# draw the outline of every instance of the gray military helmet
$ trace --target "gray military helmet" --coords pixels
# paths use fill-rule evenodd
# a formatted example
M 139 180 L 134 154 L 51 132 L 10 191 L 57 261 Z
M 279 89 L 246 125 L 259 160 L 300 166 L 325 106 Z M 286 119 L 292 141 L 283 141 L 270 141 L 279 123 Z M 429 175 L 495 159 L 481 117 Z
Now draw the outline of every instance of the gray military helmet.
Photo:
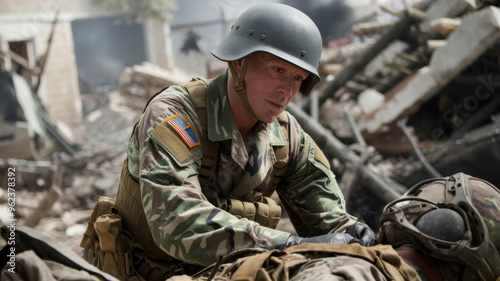
M 284 4 L 274 3 L 266 3 L 264 4 L 259 4 L 250 8 L 240 15 L 232 27 L 230 32 L 216 49 L 210 52 L 217 58 L 223 61 L 236 61 L 258 51 L 262 51 L 270 53 L 295 65 L 311 73 L 302 83 L 300 90 L 304 95 L 308 95 L 315 85 L 320 79 L 317 69 L 320 62 L 322 47 L 322 41 L 320 33 L 314 22 L 306 15 L 302 12 L 294 8 Z

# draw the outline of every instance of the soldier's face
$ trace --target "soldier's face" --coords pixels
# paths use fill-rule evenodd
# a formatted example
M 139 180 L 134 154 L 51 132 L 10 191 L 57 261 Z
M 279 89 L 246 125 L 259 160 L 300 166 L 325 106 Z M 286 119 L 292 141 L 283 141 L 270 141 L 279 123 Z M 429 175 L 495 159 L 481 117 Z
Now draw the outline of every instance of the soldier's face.
M 249 57 L 247 72 L 245 76 L 246 93 L 251 107 L 260 120 L 269 123 L 273 122 L 277 117 L 285 108 L 299 90 L 302 82 L 310 73 L 288 62 L 268 53 L 262 52 L 258 52 Z

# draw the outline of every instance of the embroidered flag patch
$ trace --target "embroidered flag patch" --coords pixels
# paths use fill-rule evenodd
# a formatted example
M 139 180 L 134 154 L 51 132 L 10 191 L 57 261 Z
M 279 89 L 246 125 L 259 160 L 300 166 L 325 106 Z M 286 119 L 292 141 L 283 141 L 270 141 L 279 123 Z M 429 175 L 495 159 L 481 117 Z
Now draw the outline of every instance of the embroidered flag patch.
M 182 116 L 178 115 L 175 115 L 168 117 L 166 121 L 181 137 L 189 148 L 192 148 L 200 144 L 200 143 L 193 131 L 190 124 L 185 121 L 185 120 Z

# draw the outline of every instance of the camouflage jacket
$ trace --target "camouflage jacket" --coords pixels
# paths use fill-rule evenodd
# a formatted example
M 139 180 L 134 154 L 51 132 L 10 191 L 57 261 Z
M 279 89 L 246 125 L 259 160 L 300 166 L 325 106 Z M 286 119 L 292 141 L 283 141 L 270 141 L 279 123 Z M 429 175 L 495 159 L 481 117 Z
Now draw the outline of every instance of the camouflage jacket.
M 258 122 L 252 140 L 245 144 L 236 126 L 227 95 L 227 73 L 211 81 L 207 90 L 208 135 L 212 141 L 221 142 L 215 175 L 208 184 L 209 188 L 201 187 L 198 178 L 198 170 L 203 156 L 201 146 L 193 146 L 186 157 L 179 157 L 179 143 L 188 147 L 188 141 L 179 141 L 180 133 L 167 142 L 159 140 L 153 133 L 158 126 L 168 126 L 165 121 L 171 120 L 172 116 L 180 116 L 190 128 L 191 141 L 199 141 L 202 130 L 195 108 L 186 89 L 180 86 L 171 86 L 152 100 L 139 120 L 130 140 L 128 148 L 128 168 L 130 173 L 140 184 L 145 214 L 157 245 L 171 256 L 191 264 L 208 265 L 216 261 L 218 257 L 238 249 L 253 247 L 269 249 L 285 242 L 291 233 L 265 227 L 244 218 L 239 219 L 211 203 L 206 194 L 213 193 L 222 198 L 233 198 L 242 200 L 257 187 L 270 184 L 267 180 L 273 168 L 275 157 L 272 146 L 285 144 L 286 140 L 277 120 L 269 124 Z M 339 222 L 342 217 L 345 226 L 352 224 L 354 219 L 346 214 L 344 198 L 330 169 L 314 158 L 314 151 L 317 146 L 289 113 L 290 160 L 285 179 L 277 190 L 282 202 L 286 203 L 288 212 L 300 236 L 313 236 L 339 230 Z

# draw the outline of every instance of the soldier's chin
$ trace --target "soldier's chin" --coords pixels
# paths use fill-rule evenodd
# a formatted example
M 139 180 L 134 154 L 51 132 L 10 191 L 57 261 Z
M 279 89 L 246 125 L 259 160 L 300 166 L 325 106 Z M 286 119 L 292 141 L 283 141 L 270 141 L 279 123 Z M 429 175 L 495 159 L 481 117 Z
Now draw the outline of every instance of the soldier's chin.
M 259 116 L 260 120 L 266 123 L 273 123 L 283 111 L 283 110 L 279 111 L 274 111 L 270 112 L 265 116 Z
M 277 116 L 271 116 L 273 117 L 268 117 L 261 119 L 261 121 L 269 124 L 270 123 L 272 123 L 276 120 Z

